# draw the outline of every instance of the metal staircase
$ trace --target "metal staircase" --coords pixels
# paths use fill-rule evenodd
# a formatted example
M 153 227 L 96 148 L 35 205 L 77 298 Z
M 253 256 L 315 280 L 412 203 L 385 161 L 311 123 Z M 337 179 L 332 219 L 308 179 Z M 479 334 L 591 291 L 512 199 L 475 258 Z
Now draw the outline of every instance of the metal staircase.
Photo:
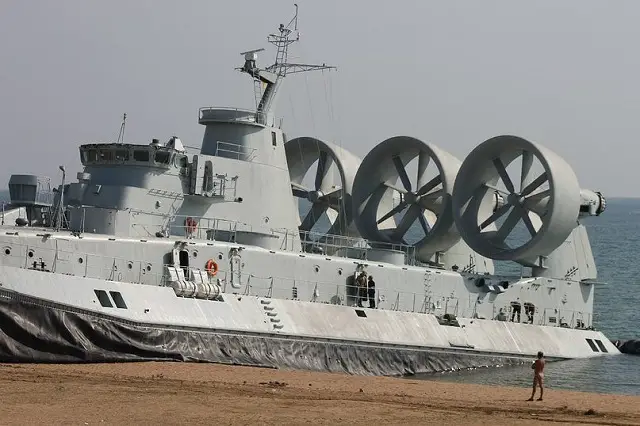
M 275 330 L 279 330 L 283 328 L 283 324 L 282 324 L 277 312 L 273 306 L 271 306 L 272 300 L 268 299 L 263 299 L 259 301 L 263 306 L 264 311 L 267 317 Z

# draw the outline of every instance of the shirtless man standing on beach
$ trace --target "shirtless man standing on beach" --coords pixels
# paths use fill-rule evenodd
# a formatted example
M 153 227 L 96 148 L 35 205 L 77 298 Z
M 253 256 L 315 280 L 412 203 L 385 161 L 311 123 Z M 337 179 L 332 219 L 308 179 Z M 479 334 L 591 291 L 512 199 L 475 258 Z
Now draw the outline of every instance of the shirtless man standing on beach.
M 537 355 L 537 359 L 532 365 L 532 369 L 534 369 L 534 373 L 533 386 L 532 394 L 528 401 L 533 401 L 536 389 L 536 384 L 538 384 L 540 391 L 540 396 L 537 401 L 543 401 L 543 385 L 544 371 L 545 361 L 543 356 L 543 352 L 539 351 Z

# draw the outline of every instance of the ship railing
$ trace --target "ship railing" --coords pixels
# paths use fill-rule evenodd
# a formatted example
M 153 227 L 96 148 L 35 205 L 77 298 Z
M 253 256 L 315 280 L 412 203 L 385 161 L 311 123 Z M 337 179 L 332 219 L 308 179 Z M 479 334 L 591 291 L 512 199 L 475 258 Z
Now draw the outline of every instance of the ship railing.
M 4 265 L 47 272 L 145 285 L 153 285 L 162 286 L 168 284 L 166 266 L 181 267 L 172 263 L 162 264 L 122 257 L 88 253 L 80 253 L 70 248 L 63 247 L 70 242 L 64 240 L 56 240 L 56 248 L 52 248 L 18 243 L 12 243 L 10 247 L 6 246 L 2 254 Z M 262 277 L 254 274 L 240 273 L 236 282 L 232 282 L 229 271 L 219 271 L 212 279 L 220 280 L 223 292 L 302 301 L 301 297 L 311 295 L 308 301 L 353 306 L 357 306 L 358 295 L 356 286 L 315 280 L 302 280 L 279 276 Z M 379 288 L 376 292 L 376 306 L 383 304 L 381 308 L 399 311 L 441 314 L 457 312 L 458 300 L 450 296 L 427 296 L 397 289 Z M 186 276 L 188 280 L 194 271 L 204 269 L 190 266 Z M 368 306 L 368 296 L 362 300 L 364 308 Z M 434 303 L 425 303 L 426 299 Z
M 567 328 L 586 329 L 592 327 L 592 314 L 587 311 L 565 309 L 545 308 L 540 309 L 532 304 L 521 304 L 519 312 L 513 308 L 515 306 L 509 303 L 500 305 L 494 304 L 492 308 L 492 319 L 526 324 L 530 324 L 544 326 L 554 326 Z M 534 309 L 528 312 L 524 305 L 532 306 Z M 500 320 L 500 310 L 505 315 Z
M 253 110 L 239 108 L 219 107 L 212 106 L 210 107 L 200 107 L 198 113 L 198 121 L 200 122 L 209 120 L 214 121 L 248 123 L 266 123 L 266 125 L 273 127 L 278 120 L 274 117 L 270 119 L 268 113 L 260 112 Z M 278 121 L 282 124 L 282 119 Z
M 56 248 L 52 248 L 18 243 L 14 243 L 5 246 L 0 254 L 4 265 L 47 272 L 101 279 L 111 281 L 160 286 L 167 284 L 166 266 L 176 266 L 172 264 L 155 263 L 130 258 L 89 253 L 80 253 L 74 250 L 62 248 L 69 242 L 65 240 L 56 240 Z M 227 280 L 227 271 L 219 271 L 215 278 L 223 282 Z M 205 269 L 189 266 L 188 270 L 193 271 Z
M 417 265 L 414 246 L 386 243 L 388 242 L 371 242 L 362 238 L 338 235 L 309 231 L 299 231 L 283 229 L 272 229 L 273 232 L 283 236 L 283 242 L 280 249 L 286 250 L 294 247 L 294 244 L 298 237 L 302 248 L 303 252 L 328 255 L 337 257 L 369 260 L 369 254 L 372 249 L 381 249 L 392 250 L 404 253 L 405 259 L 405 265 Z
M 181 266 L 172 264 L 154 264 L 147 261 L 121 257 L 87 253 L 79 253 L 75 250 L 63 248 L 69 241 L 56 240 L 56 248 L 48 248 L 39 246 L 17 243 L 4 246 L 2 263 L 8 266 L 113 281 L 162 286 L 168 284 L 166 270 L 167 266 Z M 231 273 L 227 271 L 219 271 L 212 279 L 219 280 L 224 293 L 251 295 L 252 296 L 304 301 L 357 307 L 359 297 L 356 285 L 339 284 L 329 281 L 296 279 L 288 277 L 264 276 L 243 272 L 239 273 L 235 282 L 231 280 Z M 431 314 L 441 317 L 447 314 L 463 317 L 475 317 L 469 309 L 464 307 L 465 298 L 461 299 L 452 294 L 420 293 L 378 286 L 375 291 L 375 307 L 387 310 Z M 533 324 L 583 329 L 592 327 L 592 314 L 576 310 L 547 308 L 535 312 Z M 493 305 L 494 318 L 501 307 L 508 314 L 506 321 L 512 320 L 508 305 Z M 366 308 L 369 304 L 368 294 L 361 298 L 362 306 Z M 520 320 L 515 322 L 530 323 L 526 315 L 522 310 Z M 185 268 L 190 272 L 204 269 L 190 266 Z M 193 274 L 187 273 L 187 280 Z
M 295 279 L 287 277 L 269 276 L 261 276 L 254 274 L 242 274 L 242 284 L 234 288 L 223 282 L 223 291 L 227 293 L 259 297 L 293 300 L 357 307 L 360 299 L 363 308 L 369 307 L 368 294 L 359 297 L 357 285 L 338 284 L 334 282 L 315 280 Z M 460 303 L 460 299 L 450 294 L 424 294 L 393 288 L 375 288 L 375 306 L 381 309 L 417 313 L 432 314 L 440 316 L 447 314 L 458 315 Z
M 132 228 L 141 230 L 148 236 L 153 237 L 159 231 L 171 231 L 172 236 L 184 235 L 187 239 L 206 240 L 216 240 L 217 236 L 222 237 L 220 241 L 237 242 L 237 232 L 259 232 L 281 238 L 280 249 L 290 251 L 294 249 L 296 240 L 301 242 L 303 252 L 329 255 L 338 257 L 360 259 L 364 261 L 369 260 L 368 255 L 373 246 L 377 249 L 383 249 L 394 250 L 405 254 L 405 265 L 417 265 L 415 246 L 386 243 L 387 242 L 370 242 L 362 238 L 335 235 L 309 231 L 290 230 L 282 228 L 273 228 L 262 226 L 256 226 L 240 221 L 202 216 L 172 215 L 135 210 L 130 210 L 132 215 L 131 224 Z M 139 214 L 163 217 L 162 223 L 153 225 L 136 222 L 133 218 Z M 188 225 L 191 220 L 195 221 L 196 227 Z
M 251 161 L 256 158 L 257 152 L 257 148 L 248 148 L 242 145 L 234 143 L 222 141 L 217 141 L 214 155 L 217 156 L 239 160 L 247 161 Z
M 256 157 L 258 152 L 257 148 L 249 148 L 243 145 L 235 143 L 222 141 L 217 141 L 215 150 L 213 155 L 233 159 L 247 161 L 253 161 Z M 184 145 L 185 150 L 190 154 L 199 154 L 202 148 L 188 145 Z
M 168 236 L 176 237 L 183 236 L 188 239 L 201 240 L 215 240 L 216 232 L 220 232 L 231 233 L 235 242 L 235 234 L 240 231 L 252 231 L 255 229 L 252 225 L 239 221 L 220 218 L 206 217 L 202 216 L 176 215 L 157 213 L 132 209 L 129 210 L 131 217 L 131 227 L 135 230 L 141 230 L 146 236 L 155 237 L 157 232 L 166 232 Z M 134 218 L 139 215 L 153 216 L 161 218 L 160 223 L 150 223 L 136 222 Z M 195 221 L 195 226 L 193 226 L 191 220 Z

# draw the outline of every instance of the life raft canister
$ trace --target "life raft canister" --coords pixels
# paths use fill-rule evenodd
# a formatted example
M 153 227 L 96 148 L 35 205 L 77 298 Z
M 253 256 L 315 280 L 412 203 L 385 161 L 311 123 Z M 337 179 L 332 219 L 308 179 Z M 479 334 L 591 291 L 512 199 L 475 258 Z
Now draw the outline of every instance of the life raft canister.
M 206 263 L 205 265 L 205 269 L 210 277 L 212 277 L 216 275 L 219 269 L 217 264 L 213 259 L 209 259 Z
M 191 217 L 187 217 L 185 221 L 185 225 L 188 233 L 190 234 L 194 233 L 197 227 L 197 222 Z

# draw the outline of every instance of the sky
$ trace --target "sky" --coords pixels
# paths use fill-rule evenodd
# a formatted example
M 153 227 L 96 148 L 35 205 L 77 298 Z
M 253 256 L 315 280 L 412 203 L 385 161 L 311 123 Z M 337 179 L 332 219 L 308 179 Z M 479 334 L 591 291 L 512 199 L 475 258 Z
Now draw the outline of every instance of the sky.
M 291 47 L 290 61 L 334 64 L 338 70 L 287 76 L 276 107 L 289 139 L 298 136 L 313 136 L 333 141 L 363 158 L 372 147 L 392 136 L 407 135 L 431 142 L 462 160 L 477 144 L 499 134 L 515 134 L 539 143 L 558 153 L 573 167 L 582 187 L 602 191 L 607 196 L 640 197 L 638 158 L 640 149 L 633 139 L 639 134 L 640 56 L 638 52 L 640 5 L 639 1 L 547 0 L 528 1 L 504 0 L 380 1 L 298 0 L 301 41 Z M 199 146 L 204 128 L 196 122 L 199 106 L 253 107 L 253 86 L 249 77 L 233 69 L 243 64 L 242 51 L 264 47 L 258 62 L 264 66 L 272 64 L 276 54 L 265 38 L 294 15 L 293 1 L 139 0 L 1 0 L 0 5 L 0 125 L 4 155 L 0 156 L 0 188 L 5 187 L 11 173 L 34 173 L 60 181 L 58 165 L 65 165 L 72 178 L 81 169 L 77 146 L 84 143 L 116 141 L 123 113 L 128 113 L 125 142 L 147 144 L 153 137 L 165 141 L 175 133 L 189 146 Z

